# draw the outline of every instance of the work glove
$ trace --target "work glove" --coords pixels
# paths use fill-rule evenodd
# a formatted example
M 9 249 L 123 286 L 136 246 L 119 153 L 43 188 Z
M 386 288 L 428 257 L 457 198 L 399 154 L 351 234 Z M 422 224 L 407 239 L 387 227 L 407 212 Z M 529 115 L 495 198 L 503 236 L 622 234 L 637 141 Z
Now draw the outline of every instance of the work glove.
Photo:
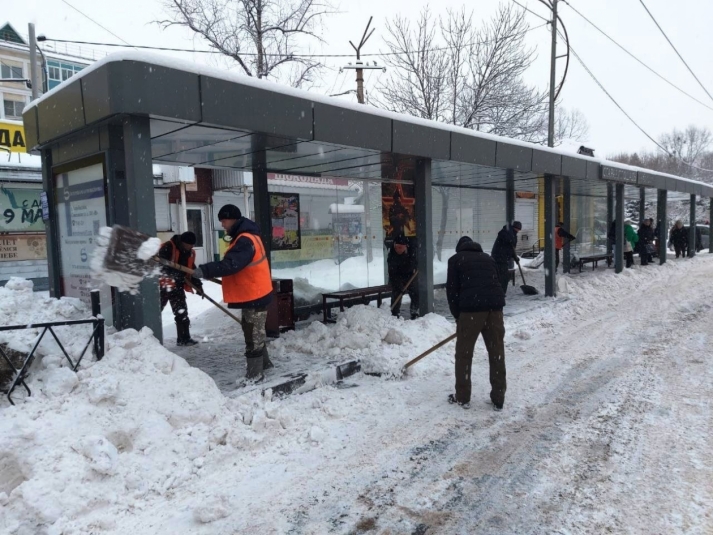
M 197 278 L 199 279 L 204 277 L 203 273 L 200 267 L 196 267 L 193 272 L 192 277 Z

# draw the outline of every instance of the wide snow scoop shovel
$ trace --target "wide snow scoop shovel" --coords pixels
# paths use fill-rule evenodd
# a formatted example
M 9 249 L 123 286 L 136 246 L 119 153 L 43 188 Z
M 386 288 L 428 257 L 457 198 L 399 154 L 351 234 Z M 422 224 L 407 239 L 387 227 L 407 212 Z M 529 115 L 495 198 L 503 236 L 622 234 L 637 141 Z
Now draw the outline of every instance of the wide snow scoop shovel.
M 139 257 L 138 253 L 142 245 L 152 237 L 133 229 L 119 225 L 113 225 L 112 230 L 104 260 L 104 268 L 108 271 L 123 273 L 143 278 L 153 273 L 155 266 L 153 261 L 191 275 L 193 270 L 170 261 L 155 256 L 145 260 Z M 207 279 L 218 284 L 222 283 L 216 279 Z
M 453 334 L 444 340 L 440 342 L 421 354 L 408 362 L 403 366 L 401 370 L 402 374 L 406 373 L 407 369 L 419 361 L 427 356 L 450 342 L 457 337 L 457 333 Z
M 411 284 L 414 280 L 418 274 L 418 270 L 416 270 L 407 283 L 402 291 L 391 306 L 391 310 L 393 311 L 394 309 L 401 300 L 404 295 L 407 291 Z
M 539 292 L 535 287 L 527 285 L 526 284 L 523 272 L 519 262 L 517 262 L 518 267 L 522 278 L 523 284 L 521 288 L 524 294 L 529 295 L 535 295 L 539 294 Z

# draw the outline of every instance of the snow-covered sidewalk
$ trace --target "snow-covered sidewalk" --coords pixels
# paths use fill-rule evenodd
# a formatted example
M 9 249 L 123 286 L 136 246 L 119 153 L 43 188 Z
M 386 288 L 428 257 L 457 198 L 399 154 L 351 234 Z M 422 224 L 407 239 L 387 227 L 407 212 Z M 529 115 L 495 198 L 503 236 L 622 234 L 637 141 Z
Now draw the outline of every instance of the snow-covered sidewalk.
M 560 299 L 530 301 L 510 290 L 509 308 L 521 310 L 506 317 L 508 382 L 505 411 L 494 413 L 488 403 L 487 358 L 479 341 L 473 377 L 474 406 L 469 410 L 447 404 L 446 395 L 452 391 L 453 343 L 423 360 L 403 379 L 356 375 L 338 387 L 326 387 L 280 400 L 267 400 L 254 393 L 227 399 L 208 376 L 160 346 L 148 333 L 127 331 L 108 337 L 108 355 L 71 378 L 55 357 L 38 364 L 33 384 L 36 395 L 14 408 L 0 405 L 0 533 L 214 534 L 229 533 L 706 533 L 713 531 L 712 434 L 713 364 L 710 357 L 713 255 L 630 270 L 616 277 L 610 269 L 564 277 Z M 275 357 L 309 355 L 359 357 L 368 368 L 388 373 L 451 332 L 453 325 L 435 314 L 412 322 L 399 321 L 372 307 L 354 307 L 330 328 L 316 325 L 284 336 L 272 344 Z M 21 290 L 0 289 L 0 305 L 16 296 Z

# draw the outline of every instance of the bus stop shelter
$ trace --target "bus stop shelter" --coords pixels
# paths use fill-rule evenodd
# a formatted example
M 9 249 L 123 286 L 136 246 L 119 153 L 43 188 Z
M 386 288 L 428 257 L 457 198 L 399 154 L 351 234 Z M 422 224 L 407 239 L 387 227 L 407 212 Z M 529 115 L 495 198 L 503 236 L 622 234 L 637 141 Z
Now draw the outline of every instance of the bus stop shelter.
M 666 221 L 665 207 L 668 191 L 691 195 L 691 221 L 695 221 L 695 199 L 713 197 L 713 187 L 698 182 L 499 137 L 341 101 L 190 63 L 134 52 L 111 55 L 87 68 L 28 106 L 22 114 L 29 148 L 41 151 L 43 166 L 43 185 L 50 217 L 47 226 L 50 289 L 53 296 L 74 295 L 88 299 L 89 273 L 86 265 L 99 227 L 121 224 L 155 236 L 152 163 L 252 171 L 256 218 L 269 248 L 271 227 L 267 174 L 272 172 L 410 182 L 414 184 L 419 291 L 421 314 L 433 311 L 433 283 L 432 186 L 502 191 L 506 199 L 505 219 L 497 225 L 511 224 L 515 217 L 515 190 L 544 193 L 545 295 L 556 295 L 554 229 L 557 222 L 556 197 L 562 196 L 565 225 L 569 220 L 571 195 L 606 197 L 608 220 L 624 221 L 624 198 L 639 195 L 642 208 L 648 191 L 658 199 L 657 221 Z M 147 278 L 136 295 L 108 290 L 103 299 L 103 314 L 119 329 L 149 327 L 162 339 L 157 280 Z M 623 249 L 617 246 L 614 254 L 617 273 L 623 269 Z M 617 225 L 617 244 L 623 244 L 623 225 Z M 569 269 L 566 251 L 564 271 Z

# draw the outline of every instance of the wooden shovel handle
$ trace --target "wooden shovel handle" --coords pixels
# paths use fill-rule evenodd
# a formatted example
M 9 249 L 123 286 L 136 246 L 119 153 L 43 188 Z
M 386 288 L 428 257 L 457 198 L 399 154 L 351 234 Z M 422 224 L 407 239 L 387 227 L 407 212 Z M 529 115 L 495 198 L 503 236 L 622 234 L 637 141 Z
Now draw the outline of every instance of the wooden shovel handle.
M 194 270 L 191 269 L 171 261 L 155 256 L 152 258 L 157 262 L 161 264 L 171 268 L 188 274 L 193 276 Z M 217 284 L 222 285 L 222 281 L 214 278 L 210 278 L 206 279 Z
M 391 307 L 392 312 L 393 311 L 395 307 L 400 301 L 417 275 L 418 274 L 418 270 L 416 270 L 408 281 L 403 290 L 400 294 L 395 300 Z
M 224 307 L 209 296 L 201 289 L 195 287 L 190 281 L 186 281 L 186 284 L 191 288 L 195 290 L 198 295 L 207 299 L 214 305 L 238 323 L 241 323 L 241 320 L 230 312 L 227 308 Z
M 404 372 L 408 368 L 422 359 L 433 352 L 442 347 L 457 337 L 457 333 L 454 334 L 445 339 L 426 351 L 405 364 L 403 368 Z

